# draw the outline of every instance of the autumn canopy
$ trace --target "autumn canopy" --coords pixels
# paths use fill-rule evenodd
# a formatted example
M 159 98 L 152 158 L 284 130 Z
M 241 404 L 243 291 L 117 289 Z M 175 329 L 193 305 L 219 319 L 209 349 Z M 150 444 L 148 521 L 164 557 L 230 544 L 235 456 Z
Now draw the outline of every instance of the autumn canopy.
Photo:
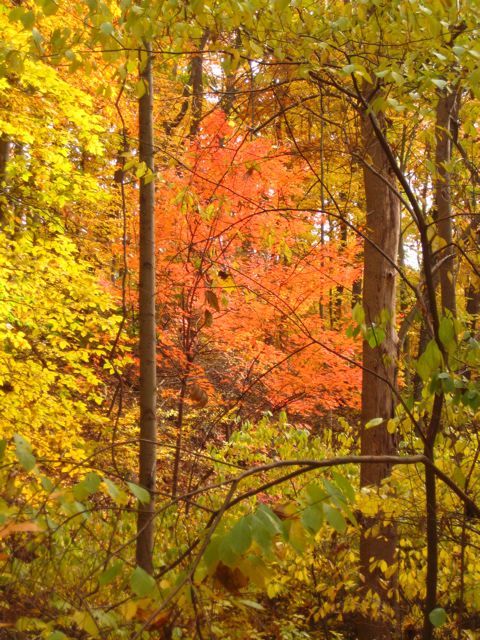
M 309 3 L 305 0 L 0 0 L 0 640 L 259 640 L 479 640 L 480 631 L 480 215 L 479 211 L 480 5 L 476 0 L 358 0 Z

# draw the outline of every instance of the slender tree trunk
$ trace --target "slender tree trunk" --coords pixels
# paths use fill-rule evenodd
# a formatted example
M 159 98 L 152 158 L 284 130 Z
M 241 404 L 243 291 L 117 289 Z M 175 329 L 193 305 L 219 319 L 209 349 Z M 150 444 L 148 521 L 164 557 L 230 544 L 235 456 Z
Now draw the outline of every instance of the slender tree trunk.
M 148 180 L 142 178 L 140 182 L 140 229 L 139 302 L 140 338 L 139 350 L 140 362 L 140 437 L 139 482 L 150 494 L 150 503 L 139 505 L 137 527 L 136 561 L 146 572 L 153 573 L 154 520 L 156 471 L 156 341 L 155 302 L 155 219 L 154 215 L 155 201 L 154 182 L 151 175 Z M 153 125 L 153 87 L 151 49 L 150 44 L 145 44 L 147 59 L 144 63 L 140 76 L 145 84 L 145 93 L 139 100 L 139 159 L 153 174 L 154 168 Z
M 434 628 L 428 616 L 437 605 L 438 559 L 438 532 L 437 513 L 436 480 L 432 467 L 425 465 L 426 520 L 427 561 L 426 590 L 422 640 L 432 640 L 434 635 Z M 431 418 L 426 437 L 426 441 L 423 454 L 434 463 L 435 441 L 441 427 L 441 419 L 443 400 L 443 395 L 436 394 L 434 399 Z
M 363 113 L 362 118 L 362 134 L 368 162 L 374 171 L 364 167 L 364 180 L 367 214 L 367 238 L 364 247 L 363 304 L 367 326 L 380 322 L 380 314 L 386 311 L 390 319 L 385 327 L 386 337 L 380 345 L 372 349 L 366 341 L 363 346 L 363 358 L 362 409 L 361 450 L 362 455 L 394 454 L 396 450 L 395 438 L 386 430 L 386 421 L 393 416 L 395 399 L 392 389 L 395 385 L 396 353 L 395 315 L 396 283 L 394 264 L 396 265 L 400 230 L 400 202 L 388 184 L 394 185 L 394 181 L 388 160 L 375 134 L 368 113 Z M 371 560 L 384 561 L 390 566 L 395 561 L 396 538 L 394 525 L 381 525 L 382 513 L 366 522 L 367 529 L 375 524 L 380 527 L 376 535 L 362 535 L 360 542 L 360 558 L 366 603 L 370 594 L 376 594 L 384 603 L 388 603 L 383 574 L 378 568 L 371 570 Z M 392 637 L 392 621 L 366 616 L 360 620 L 357 631 L 359 640 L 384 640 Z M 379 487 L 384 479 L 390 475 L 392 469 L 388 464 L 362 465 L 360 482 L 362 487 Z M 383 418 L 384 422 L 378 426 L 366 429 L 364 425 L 374 418 Z
M 466 303 L 466 310 L 470 317 L 470 326 L 473 332 L 476 332 L 477 328 L 478 317 L 480 313 L 480 291 L 478 287 L 474 283 L 470 283 L 465 293 Z
M 181 383 L 177 414 L 176 429 L 176 445 L 172 478 L 172 499 L 176 498 L 178 491 L 178 487 L 180 471 L 180 467 L 182 443 L 183 419 L 185 404 L 185 399 L 187 387 L 188 374 L 182 378 Z
M 453 230 L 451 196 L 451 175 L 449 165 L 451 158 L 451 122 L 457 99 L 457 94 L 442 93 L 439 97 L 436 115 L 436 142 L 435 159 L 436 169 L 435 192 L 436 220 L 437 233 L 444 244 L 437 257 L 440 262 L 439 273 L 441 292 L 441 304 L 443 312 L 447 310 L 456 315 L 456 303 L 454 269 L 455 252 L 453 245 Z
M 339 285 L 336 289 L 336 321 L 341 322 L 343 316 L 342 309 L 344 300 L 344 289 L 345 289 L 343 285 Z M 346 249 L 347 245 L 348 235 L 348 226 L 342 221 L 340 224 L 340 244 L 342 253 Z
M 478 332 L 478 323 L 480 311 L 480 284 L 473 273 L 470 277 L 472 278 L 465 291 L 466 310 L 470 317 L 470 327 L 473 332 Z M 472 245 L 479 247 L 480 245 L 480 220 L 479 215 L 474 213 L 470 224 L 471 229 Z M 472 208 L 473 212 L 476 212 L 476 205 L 475 196 L 472 197 Z M 472 173 L 472 187 L 476 186 L 474 185 L 475 175 Z M 480 176 L 478 176 L 478 184 L 480 184 Z
M 451 178 L 449 164 L 451 160 L 451 123 L 457 99 L 456 93 L 449 94 L 442 92 L 438 101 L 436 117 L 436 147 L 435 158 L 436 168 L 435 195 L 437 232 L 444 245 L 438 254 L 442 312 L 456 315 L 456 298 L 454 274 L 454 258 L 451 195 Z M 423 640 L 433 640 L 434 628 L 429 617 L 430 612 L 437 606 L 438 558 L 438 533 L 436 487 L 435 475 L 430 467 L 425 467 L 425 474 L 427 546 L 427 569 L 423 632 Z M 441 429 L 441 420 L 443 395 L 435 395 L 431 421 L 428 431 L 424 453 L 433 463 L 436 438 Z M 435 305 L 435 299 L 430 303 Z
M 6 177 L 6 169 L 10 154 L 10 148 L 11 144 L 9 138 L 3 133 L 0 137 L 0 184 L 2 184 Z
M 2 134 L 0 137 L 0 229 L 4 228 L 7 221 L 7 201 L 5 193 L 6 185 L 6 170 L 10 155 L 10 149 L 11 145 L 10 141 L 6 135 Z
M 203 50 L 207 44 L 209 33 L 208 29 L 205 29 L 199 44 L 199 53 L 192 57 L 191 66 L 191 72 L 190 79 L 192 87 L 192 98 L 191 109 L 192 115 L 190 127 L 190 136 L 194 137 L 198 132 L 202 116 L 202 110 L 204 97 L 203 92 Z

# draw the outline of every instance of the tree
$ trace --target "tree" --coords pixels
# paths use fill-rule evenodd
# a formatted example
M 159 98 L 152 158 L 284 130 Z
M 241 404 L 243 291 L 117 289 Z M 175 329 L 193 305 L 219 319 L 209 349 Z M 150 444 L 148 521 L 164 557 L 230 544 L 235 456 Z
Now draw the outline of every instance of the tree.
M 393 417 L 396 399 L 397 342 L 395 328 L 397 259 L 400 231 L 400 202 L 396 192 L 396 183 L 388 158 L 372 125 L 373 114 L 368 112 L 368 104 L 362 114 L 362 137 L 368 165 L 364 167 L 364 178 L 366 205 L 366 235 L 364 247 L 363 306 L 366 324 L 370 331 L 370 339 L 363 342 L 363 354 L 361 451 L 363 455 L 396 454 L 395 437 L 387 429 L 387 421 Z M 396 539 L 394 523 L 383 523 L 382 513 L 366 524 L 366 528 L 360 540 L 360 558 L 365 590 L 380 596 L 387 600 L 378 564 L 372 569 L 373 560 L 384 561 L 390 566 L 395 562 Z M 374 638 L 379 640 L 391 637 L 390 623 L 383 619 L 368 619 L 364 617 L 359 626 L 358 633 L 361 640 Z M 383 481 L 392 473 L 389 464 L 362 465 L 360 482 L 361 486 L 381 488 Z M 375 525 L 378 535 L 373 535 L 370 527 Z M 378 126 L 385 126 L 381 119 Z
M 139 198 L 140 196 L 139 221 L 140 232 L 139 249 L 139 354 L 140 376 L 139 398 L 140 406 L 140 434 L 139 477 L 140 485 L 148 490 L 151 500 L 146 504 L 139 504 L 136 554 L 137 564 L 149 573 L 153 572 L 154 525 L 156 478 L 156 451 L 157 429 L 156 409 L 157 393 L 156 370 L 157 366 L 156 345 L 156 278 L 154 158 L 153 125 L 153 93 L 152 48 L 150 43 L 144 43 L 144 49 L 140 49 L 140 80 L 144 85 L 144 93 L 139 99 L 139 161 L 144 165 L 144 175 L 140 179 Z

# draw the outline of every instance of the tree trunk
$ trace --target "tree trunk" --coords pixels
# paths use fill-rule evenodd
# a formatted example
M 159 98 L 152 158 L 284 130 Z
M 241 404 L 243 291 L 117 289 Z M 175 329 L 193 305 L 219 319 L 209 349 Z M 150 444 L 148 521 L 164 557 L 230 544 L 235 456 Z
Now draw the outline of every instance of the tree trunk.
M 477 331 L 477 327 L 478 317 L 480 313 L 480 292 L 479 288 L 472 283 L 470 283 L 465 293 L 466 303 L 466 310 L 470 317 L 470 325 L 471 329 L 474 333 Z
M 191 62 L 191 72 L 190 79 L 192 90 L 192 102 L 191 109 L 192 115 L 190 127 L 190 137 L 197 135 L 202 117 L 202 110 L 204 97 L 203 94 L 203 50 L 207 43 L 209 35 L 208 29 L 205 29 L 199 44 L 199 53 L 194 55 Z
M 6 186 L 6 175 L 7 165 L 9 160 L 11 143 L 7 136 L 1 133 L 0 138 L 0 229 L 4 228 L 7 221 L 7 209 Z
M 451 160 L 451 123 L 457 100 L 456 93 L 441 92 L 437 105 L 436 120 L 436 142 L 435 161 L 436 167 L 435 189 L 436 221 L 437 233 L 442 242 L 438 255 L 442 313 L 448 312 L 456 316 L 456 299 L 454 273 L 454 258 L 452 213 L 451 200 L 451 178 L 449 164 Z M 438 561 L 438 532 L 436 486 L 435 476 L 431 467 L 425 467 L 427 559 L 426 594 L 424 611 L 423 640 L 432 640 L 434 633 L 434 627 L 428 616 L 437 605 Z M 441 428 L 441 420 L 443 396 L 438 394 L 434 398 L 432 414 L 425 445 L 424 453 L 433 463 L 436 438 Z M 435 305 L 435 299 L 431 299 L 431 306 Z
M 140 437 L 139 482 L 150 494 L 150 503 L 139 505 L 137 527 L 136 561 L 146 572 L 153 573 L 154 520 L 156 471 L 156 334 L 155 307 L 155 220 L 154 213 L 155 199 L 154 182 L 147 172 L 147 177 L 140 180 L 140 224 L 139 271 L 139 326 L 140 388 Z M 139 158 L 153 174 L 154 168 L 153 125 L 153 89 L 151 47 L 148 43 L 145 47 L 147 58 L 143 63 L 140 76 L 144 83 L 146 91 L 139 101 Z
M 455 252 L 453 245 L 453 232 L 451 198 L 451 178 L 449 166 L 451 159 L 451 121 L 457 98 L 456 93 L 449 94 L 441 92 L 438 102 L 436 116 L 436 141 L 435 160 L 436 168 L 435 191 L 436 221 L 437 233 L 441 240 L 443 245 L 437 256 L 440 262 L 439 273 L 441 292 L 441 304 L 443 313 L 447 310 L 456 316 L 456 303 L 454 269 Z
M 396 288 L 396 273 L 392 263 L 396 265 L 400 230 L 400 201 L 388 184 L 395 185 L 388 160 L 376 136 L 368 115 L 365 111 L 362 115 L 362 136 L 368 162 L 374 170 L 364 167 L 364 181 L 367 215 L 367 237 L 364 248 L 363 304 L 367 326 L 380 323 L 380 314 L 386 311 L 390 318 L 385 327 L 386 337 L 380 345 L 372 349 L 365 340 L 363 346 L 363 360 L 362 407 L 361 449 L 362 455 L 396 454 L 395 438 L 386 430 L 386 422 L 394 413 L 395 398 L 392 388 L 395 384 L 396 355 L 395 312 Z M 377 595 L 384 603 L 388 603 L 386 590 L 381 581 L 383 575 L 379 569 L 370 570 L 371 560 L 384 560 L 389 566 L 394 562 L 396 545 L 395 529 L 393 525 L 381 525 L 377 535 L 362 535 L 360 542 L 360 558 L 365 598 L 369 598 L 368 592 Z M 384 640 L 392 637 L 392 622 L 365 615 L 358 623 L 358 640 Z M 389 464 L 362 465 L 360 482 L 362 487 L 379 487 L 384 479 L 390 475 L 391 468 Z M 365 424 L 378 417 L 385 419 L 381 425 L 366 429 Z M 366 529 L 381 522 L 382 513 L 366 522 Z

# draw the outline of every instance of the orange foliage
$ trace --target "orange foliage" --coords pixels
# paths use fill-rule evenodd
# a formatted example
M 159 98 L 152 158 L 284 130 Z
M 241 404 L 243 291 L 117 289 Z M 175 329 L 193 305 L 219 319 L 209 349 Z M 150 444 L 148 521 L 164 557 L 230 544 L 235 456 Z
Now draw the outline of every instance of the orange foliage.
M 194 404 L 199 398 L 199 389 L 227 409 L 240 403 L 249 412 L 287 408 L 293 413 L 311 413 L 344 405 L 357 405 L 360 372 L 341 357 L 356 359 L 356 345 L 340 330 L 345 320 L 338 319 L 334 330 L 321 315 L 333 288 L 348 291 L 359 276 L 358 244 L 343 246 L 336 240 L 320 240 L 320 212 L 302 207 L 301 197 L 305 168 L 289 149 L 276 147 L 269 140 L 250 137 L 248 131 L 232 127 L 221 112 L 215 112 L 205 120 L 198 138 L 190 144 L 177 165 L 163 172 L 157 188 L 157 208 L 159 362 L 164 380 L 163 395 L 173 397 L 183 385 Z

